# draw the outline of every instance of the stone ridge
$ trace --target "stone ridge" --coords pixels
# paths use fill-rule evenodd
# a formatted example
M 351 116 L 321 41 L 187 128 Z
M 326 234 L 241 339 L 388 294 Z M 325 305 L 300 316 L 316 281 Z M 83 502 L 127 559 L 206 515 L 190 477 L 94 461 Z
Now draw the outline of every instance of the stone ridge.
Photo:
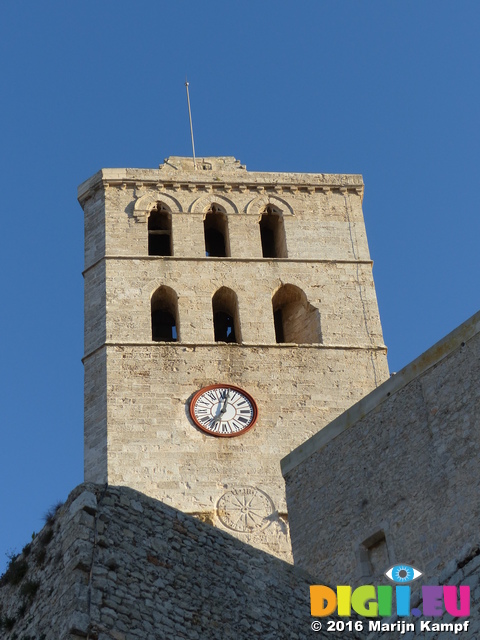
M 229 172 L 246 171 L 246 166 L 241 164 L 241 162 L 232 156 L 197 157 L 195 162 L 196 170 L 192 157 L 176 156 L 170 156 L 158 167 L 162 171 L 193 170 L 223 172 Z
M 6 640 L 25 637 L 37 640 L 76 640 L 87 637 L 91 640 L 158 640 L 184 638 L 195 640 L 238 640 L 256 638 L 274 640 L 310 638 L 309 586 L 313 583 L 307 574 L 268 554 L 249 546 L 217 529 L 129 488 L 84 484 L 75 489 L 52 523 L 32 543 L 16 561 L 28 563 L 28 569 L 16 584 L 6 583 L 0 590 L 0 608 L 3 624 L 2 637 Z M 315 637 L 339 639 L 342 634 L 322 632 Z M 41 549 L 46 549 L 43 559 L 39 561 Z M 45 544 L 45 531 L 51 531 Z

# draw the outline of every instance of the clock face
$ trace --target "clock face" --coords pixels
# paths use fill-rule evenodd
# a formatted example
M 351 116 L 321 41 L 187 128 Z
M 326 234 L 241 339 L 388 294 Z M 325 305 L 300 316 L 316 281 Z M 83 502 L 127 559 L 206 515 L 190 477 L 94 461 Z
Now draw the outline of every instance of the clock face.
M 206 387 L 198 391 L 194 396 L 190 404 L 190 414 L 192 419 L 199 428 L 212 435 L 223 437 L 232 437 L 240 435 L 251 429 L 257 420 L 258 410 L 256 403 L 251 396 L 240 388 L 230 385 L 217 384 Z

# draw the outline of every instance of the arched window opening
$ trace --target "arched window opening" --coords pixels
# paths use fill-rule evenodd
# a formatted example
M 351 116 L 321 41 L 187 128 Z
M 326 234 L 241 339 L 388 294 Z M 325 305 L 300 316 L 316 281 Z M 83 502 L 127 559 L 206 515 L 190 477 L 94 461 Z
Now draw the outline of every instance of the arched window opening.
M 148 255 L 157 256 L 172 256 L 171 233 L 171 211 L 162 203 L 158 203 L 155 209 L 152 210 L 148 219 Z
M 320 315 L 318 310 L 309 303 L 304 292 L 294 285 L 286 284 L 279 288 L 272 299 L 276 341 L 278 343 L 314 344 L 322 342 L 321 336 Z
M 212 301 L 214 325 L 214 337 L 216 342 L 240 343 L 241 341 L 238 307 L 238 301 L 235 292 L 228 288 L 223 287 L 214 294 Z
M 151 301 L 152 341 L 175 342 L 179 340 L 177 295 L 171 288 L 162 285 L 153 295 Z
M 226 257 L 229 255 L 228 236 L 228 227 L 226 214 L 219 205 L 213 204 L 207 212 L 204 221 L 205 249 L 207 257 Z
M 271 205 L 267 205 L 262 214 L 260 221 L 260 229 L 263 258 L 287 258 L 287 253 L 286 242 L 283 218 L 280 211 Z

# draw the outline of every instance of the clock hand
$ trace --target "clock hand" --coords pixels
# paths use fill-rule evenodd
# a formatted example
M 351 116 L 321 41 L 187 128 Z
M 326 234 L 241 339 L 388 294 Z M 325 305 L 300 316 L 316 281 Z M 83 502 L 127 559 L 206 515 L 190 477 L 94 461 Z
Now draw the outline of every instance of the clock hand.
M 217 415 L 215 420 L 212 426 L 214 428 L 221 420 L 222 416 L 226 413 L 228 406 L 228 398 L 229 400 L 231 390 L 229 389 L 228 389 L 225 394 L 224 398 L 224 402 L 220 411 Z
M 228 389 L 225 395 L 224 403 L 221 411 L 221 415 L 222 415 L 226 412 L 228 404 L 228 400 L 230 396 L 230 389 Z
M 225 402 L 227 401 L 225 401 L 220 410 L 217 414 L 217 421 L 218 419 L 218 418 L 224 415 L 227 409 Z

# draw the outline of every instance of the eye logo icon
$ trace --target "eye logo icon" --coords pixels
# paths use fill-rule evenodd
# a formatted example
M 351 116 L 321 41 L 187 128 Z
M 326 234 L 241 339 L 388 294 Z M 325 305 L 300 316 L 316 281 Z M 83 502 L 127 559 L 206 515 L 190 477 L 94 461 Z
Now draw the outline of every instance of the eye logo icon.
M 424 573 L 415 568 L 405 564 L 398 564 L 393 566 L 385 572 L 386 577 L 391 581 L 400 584 L 406 584 L 411 582 L 417 579 L 423 575 Z

